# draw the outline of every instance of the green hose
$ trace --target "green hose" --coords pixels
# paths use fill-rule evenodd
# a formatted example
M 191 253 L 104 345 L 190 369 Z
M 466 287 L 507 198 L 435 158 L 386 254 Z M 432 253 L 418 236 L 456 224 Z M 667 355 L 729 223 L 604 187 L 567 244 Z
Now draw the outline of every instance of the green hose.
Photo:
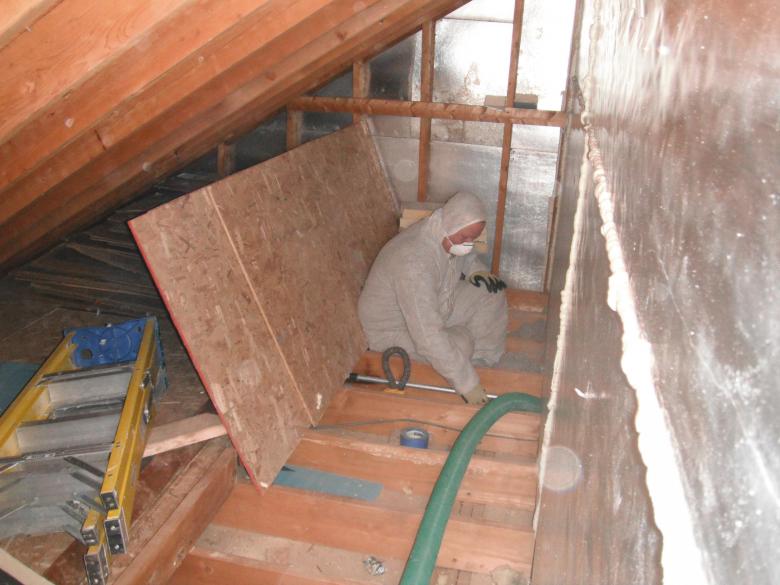
M 434 487 L 399 585 L 421 585 L 428 584 L 432 576 L 444 533 L 455 499 L 473 453 L 484 435 L 498 419 L 508 412 L 517 411 L 542 412 L 542 403 L 539 398 L 521 393 L 509 393 L 494 399 L 475 414 L 459 435 L 445 463 Z

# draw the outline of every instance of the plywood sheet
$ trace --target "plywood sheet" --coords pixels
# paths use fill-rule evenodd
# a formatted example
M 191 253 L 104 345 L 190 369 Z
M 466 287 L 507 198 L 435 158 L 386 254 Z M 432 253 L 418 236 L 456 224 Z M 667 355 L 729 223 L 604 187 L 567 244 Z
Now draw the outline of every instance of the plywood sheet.
M 383 244 L 397 231 L 396 208 L 372 142 L 364 126 L 354 126 L 308 144 L 161 207 L 131 222 L 131 229 L 190 354 L 236 448 L 256 484 L 269 484 L 296 444 L 301 429 L 319 420 L 331 397 L 367 345 L 356 312 L 358 295 L 373 260 Z

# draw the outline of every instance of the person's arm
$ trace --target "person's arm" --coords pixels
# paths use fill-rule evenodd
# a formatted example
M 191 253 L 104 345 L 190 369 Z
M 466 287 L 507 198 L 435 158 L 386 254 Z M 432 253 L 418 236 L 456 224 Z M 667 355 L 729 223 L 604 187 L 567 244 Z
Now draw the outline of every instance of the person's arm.
M 465 356 L 457 346 L 452 343 L 445 329 L 444 321 L 439 311 L 439 306 L 434 275 L 424 266 L 409 265 L 404 272 L 395 279 L 394 285 L 399 306 L 417 353 L 429 361 L 436 371 L 449 381 L 460 394 L 467 394 L 479 385 L 479 378 L 470 360 L 471 356 Z

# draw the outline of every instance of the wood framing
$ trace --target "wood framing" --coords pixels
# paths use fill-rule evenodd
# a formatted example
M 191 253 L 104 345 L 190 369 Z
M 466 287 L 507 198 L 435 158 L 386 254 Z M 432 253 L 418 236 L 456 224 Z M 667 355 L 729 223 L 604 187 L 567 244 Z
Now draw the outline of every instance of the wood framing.
M 355 308 L 361 287 L 376 254 L 397 230 L 396 210 L 372 140 L 361 124 L 312 142 L 156 209 L 130 223 L 134 235 L 205 386 L 252 479 L 258 485 L 269 484 L 294 447 L 301 429 L 318 421 L 334 389 L 339 387 L 366 346 Z
M 221 142 L 217 148 L 217 169 L 218 175 L 222 178 L 226 177 L 234 173 L 236 168 L 236 148 L 235 143 L 229 143 Z
M 129 43 L 111 62 L 110 67 L 92 69 L 73 88 L 66 101 L 54 100 L 44 105 L 38 116 L 27 118 L 10 142 L 0 145 L 0 226 L 0 266 L 5 268 L 37 252 L 73 229 L 93 220 L 165 174 L 252 127 L 283 106 L 291 98 L 319 85 L 355 61 L 368 57 L 408 35 L 427 20 L 439 17 L 462 4 L 465 0 L 365 0 L 358 11 L 354 2 L 345 0 L 255 0 L 254 7 L 234 0 L 229 9 L 224 2 L 190 0 L 198 9 L 175 12 L 148 31 L 149 41 Z
M 512 134 L 512 124 L 506 123 L 503 130 L 501 159 L 499 175 L 499 188 L 496 209 L 496 217 L 491 271 L 499 275 L 503 237 L 504 219 L 506 208 L 506 201 Z M 515 0 L 509 71 L 505 107 L 511 107 L 514 103 L 517 84 L 517 75 L 523 19 L 524 0 Z
M 226 431 L 219 418 L 216 414 L 204 413 L 152 428 L 149 435 L 144 452 L 144 457 L 147 457 L 225 435 Z
M 365 61 L 360 60 L 353 63 L 352 74 L 353 75 L 352 82 L 352 97 L 357 98 L 364 98 L 368 97 L 368 92 L 370 80 L 370 69 Z M 353 123 L 358 123 L 362 119 L 361 115 L 357 113 L 353 113 Z
M 427 21 L 422 28 L 421 78 L 421 101 L 431 103 L 433 99 L 434 65 L 435 51 L 435 31 L 436 25 L 434 21 Z M 417 200 L 421 202 L 426 201 L 429 168 L 431 130 L 431 117 L 422 117 L 420 123 L 419 148 L 418 175 L 418 191 Z
M 381 115 L 468 121 L 534 125 L 562 127 L 566 123 L 567 115 L 563 112 L 508 107 L 502 109 L 494 107 L 435 102 L 388 100 L 380 99 L 308 96 L 300 96 L 289 102 L 288 107 L 295 110 L 318 112 L 339 112 L 352 113 L 356 112 L 372 115 Z

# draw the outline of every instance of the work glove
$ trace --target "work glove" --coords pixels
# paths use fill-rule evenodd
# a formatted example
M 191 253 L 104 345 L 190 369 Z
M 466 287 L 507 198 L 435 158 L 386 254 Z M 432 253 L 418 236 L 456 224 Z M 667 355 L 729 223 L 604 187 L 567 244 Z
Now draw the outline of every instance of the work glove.
M 489 293 L 497 293 L 507 287 L 506 283 L 495 275 L 486 271 L 478 271 L 471 274 L 468 279 L 469 283 L 477 287 L 480 287 L 483 281 Z
M 488 401 L 488 397 L 484 388 L 479 382 L 474 388 L 467 392 L 462 394 L 462 398 L 469 404 L 483 404 Z

